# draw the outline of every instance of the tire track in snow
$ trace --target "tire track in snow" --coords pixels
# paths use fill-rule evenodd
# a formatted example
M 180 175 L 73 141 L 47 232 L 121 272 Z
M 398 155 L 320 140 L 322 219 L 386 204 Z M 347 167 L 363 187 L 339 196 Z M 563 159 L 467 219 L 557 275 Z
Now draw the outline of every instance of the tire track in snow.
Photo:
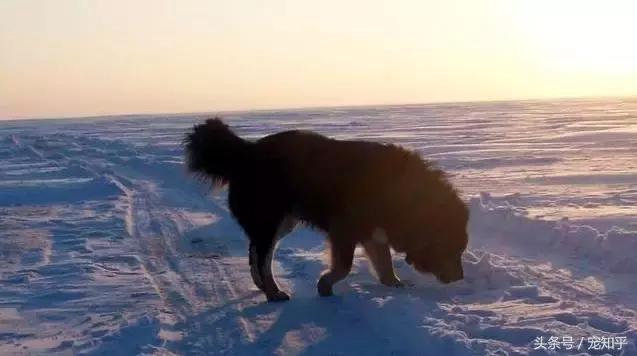
M 127 165 L 123 166 L 113 161 L 111 156 L 103 155 L 104 162 L 86 157 L 72 157 L 62 153 L 52 161 L 30 144 L 28 149 L 42 159 L 61 165 L 77 165 L 89 172 L 96 179 L 104 179 L 115 185 L 122 193 L 121 199 L 125 206 L 124 222 L 128 235 L 135 239 L 140 250 L 136 257 L 143 273 L 162 303 L 156 314 L 161 323 L 160 338 L 164 339 L 164 344 L 181 339 L 194 326 L 187 324 L 189 319 L 208 308 L 217 307 L 222 315 L 230 308 L 233 315 L 237 316 L 236 321 L 242 339 L 251 342 L 254 338 L 253 326 L 244 318 L 239 315 L 243 307 L 243 303 L 232 303 L 239 295 L 229 278 L 223 263 L 214 258 L 189 258 L 178 251 L 177 241 L 183 237 L 179 227 L 191 223 L 180 214 L 174 212 L 163 202 L 152 181 L 146 180 L 133 180 L 128 178 L 132 174 L 136 176 L 137 167 Z M 222 342 L 233 331 L 228 331 L 217 336 L 216 342 Z M 103 143 L 99 140 L 92 140 L 91 147 L 98 147 Z M 183 329 L 176 331 L 176 323 L 186 322 Z M 143 173 L 139 172 L 144 179 L 152 178 Z
M 150 183 L 139 183 L 133 188 L 129 188 L 115 177 L 109 177 L 124 193 L 128 206 L 126 216 L 127 229 L 133 238 L 137 239 L 142 253 L 140 257 L 145 272 L 163 303 L 160 316 L 164 329 L 173 330 L 176 323 L 185 322 L 185 329 L 179 331 L 189 333 L 188 320 L 209 308 L 224 305 L 240 297 L 230 280 L 223 264 L 217 259 L 221 257 L 205 258 L 190 258 L 179 252 L 177 246 L 178 239 L 183 238 L 176 219 L 184 219 L 180 215 L 172 212 L 162 204 Z M 237 316 L 236 321 L 242 334 L 242 338 L 251 343 L 254 338 L 252 328 L 246 319 L 238 315 L 243 308 L 240 303 L 235 303 L 230 307 Z M 226 339 L 226 335 L 217 335 L 218 341 Z M 225 313 L 227 308 L 221 308 L 218 313 Z
M 216 268 L 221 280 L 225 286 L 231 298 L 226 300 L 237 300 L 239 295 L 234 287 L 227 274 L 224 267 L 215 259 L 211 260 L 216 267 Z M 255 336 L 253 328 L 245 318 L 239 315 L 237 318 L 243 331 L 246 340 L 251 343 L 255 341 Z M 233 306 L 236 312 L 240 312 L 244 309 L 244 305 L 242 303 L 238 303 Z

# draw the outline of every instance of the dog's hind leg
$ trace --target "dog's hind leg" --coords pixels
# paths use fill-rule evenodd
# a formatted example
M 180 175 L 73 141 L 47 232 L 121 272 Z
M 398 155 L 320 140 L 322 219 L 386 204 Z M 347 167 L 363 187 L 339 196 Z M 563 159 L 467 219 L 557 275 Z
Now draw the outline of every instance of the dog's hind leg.
M 275 251 L 276 239 L 273 233 L 269 239 L 265 236 L 254 239 L 251 235 L 250 253 L 253 258 L 253 265 L 251 265 L 251 271 L 255 283 L 266 295 L 268 301 L 280 301 L 289 300 L 289 296 L 284 292 L 280 290 L 274 278 L 272 271 L 272 259 Z
M 388 244 L 378 241 L 373 238 L 362 243 L 366 253 L 374 268 L 381 283 L 388 286 L 397 287 L 403 286 L 403 284 L 394 272 L 391 254 Z
M 230 209 L 250 240 L 249 259 L 251 275 L 256 286 L 265 293 L 268 301 L 277 301 L 288 300 L 289 296 L 279 289 L 272 272 L 272 260 L 277 239 L 277 231 L 284 216 L 283 209 L 280 205 L 264 203 L 274 201 L 268 196 L 263 196 L 262 189 L 256 189 L 249 185 L 230 184 L 229 203 Z
M 272 247 L 272 252 L 266 254 L 268 261 L 265 262 L 266 266 L 271 265 L 272 257 L 276 248 L 276 242 L 296 228 L 298 222 L 294 217 L 286 216 L 279 224 L 278 228 L 275 234 L 275 241 Z M 251 242 L 249 252 L 249 260 L 251 276 L 255 284 L 260 290 L 265 292 L 263 280 L 259 269 L 257 248 L 257 244 Z
M 274 241 L 270 242 L 265 242 L 269 239 L 258 240 L 261 242 L 250 243 L 249 256 L 250 269 L 253 280 L 256 286 L 262 291 L 266 293 L 274 290 L 275 295 L 286 294 L 282 292 L 275 292 L 278 288 L 274 280 L 272 270 L 272 259 L 276 249 L 277 242 L 291 231 L 297 226 L 297 219 L 286 215 L 279 224 L 274 236 Z
M 258 288 L 262 291 L 264 291 L 264 285 L 260 273 L 258 266 L 257 248 L 256 244 L 250 243 L 249 252 L 249 259 L 250 271 L 253 281 Z
M 356 245 L 354 242 L 346 240 L 339 241 L 334 238 L 330 243 L 330 256 L 331 260 L 330 269 L 323 273 L 317 284 L 317 288 L 319 296 L 329 296 L 333 295 L 332 288 L 334 284 L 343 279 L 348 275 L 351 269 Z

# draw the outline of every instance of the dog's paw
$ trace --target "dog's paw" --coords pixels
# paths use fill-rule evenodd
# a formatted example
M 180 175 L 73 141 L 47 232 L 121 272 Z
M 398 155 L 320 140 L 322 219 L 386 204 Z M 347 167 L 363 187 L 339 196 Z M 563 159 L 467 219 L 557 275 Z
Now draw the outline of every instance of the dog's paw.
M 318 294 L 322 297 L 332 296 L 333 294 L 332 289 L 332 285 L 328 280 L 328 279 L 327 275 L 323 275 L 317 284 L 317 288 Z
M 381 280 L 381 284 L 385 285 L 386 286 L 398 288 L 405 287 L 406 285 L 405 283 L 396 277 L 388 279 L 385 280 Z
M 319 287 L 318 290 L 318 292 L 319 296 L 324 297 L 334 296 L 333 295 L 333 293 L 332 288 L 323 288 Z
M 277 292 L 266 295 L 268 302 L 277 302 L 288 301 L 291 297 L 286 293 L 282 291 L 277 291 Z

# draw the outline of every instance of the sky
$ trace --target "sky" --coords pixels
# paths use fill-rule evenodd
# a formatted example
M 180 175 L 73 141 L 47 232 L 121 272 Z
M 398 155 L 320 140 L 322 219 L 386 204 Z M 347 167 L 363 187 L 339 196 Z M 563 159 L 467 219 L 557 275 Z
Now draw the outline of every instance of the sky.
M 59 117 L 127 113 L 190 112 L 328 106 L 364 105 L 585 96 L 631 96 L 637 94 L 637 20 L 637 0 L 446 0 L 395 0 L 391 1 L 361 0 L 233 0 L 174 0 L 0 0 L 0 118 Z

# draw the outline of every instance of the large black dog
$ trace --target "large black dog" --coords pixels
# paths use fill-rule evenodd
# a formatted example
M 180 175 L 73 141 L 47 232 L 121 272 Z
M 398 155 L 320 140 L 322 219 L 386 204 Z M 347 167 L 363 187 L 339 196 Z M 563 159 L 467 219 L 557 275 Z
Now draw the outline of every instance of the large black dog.
M 250 239 L 249 260 L 253 281 L 265 294 L 269 301 L 288 300 L 289 296 L 280 290 L 272 274 L 271 261 L 277 241 L 292 229 L 299 220 L 327 233 L 331 255 L 330 269 L 322 274 L 317 286 L 320 296 L 332 295 L 332 285 L 346 277 L 350 271 L 356 246 L 362 244 L 381 282 L 392 287 L 402 285 L 393 270 L 390 248 L 406 254 L 406 261 L 422 273 L 432 273 L 444 284 L 463 278 L 461 256 L 468 243 L 467 231 L 468 209 L 443 173 L 414 153 L 397 146 L 363 141 L 341 141 L 304 131 L 288 131 L 270 135 L 253 142 L 238 137 L 220 119 L 211 119 L 197 126 L 185 138 L 186 157 L 189 170 L 222 184 L 229 183 L 229 208 Z

